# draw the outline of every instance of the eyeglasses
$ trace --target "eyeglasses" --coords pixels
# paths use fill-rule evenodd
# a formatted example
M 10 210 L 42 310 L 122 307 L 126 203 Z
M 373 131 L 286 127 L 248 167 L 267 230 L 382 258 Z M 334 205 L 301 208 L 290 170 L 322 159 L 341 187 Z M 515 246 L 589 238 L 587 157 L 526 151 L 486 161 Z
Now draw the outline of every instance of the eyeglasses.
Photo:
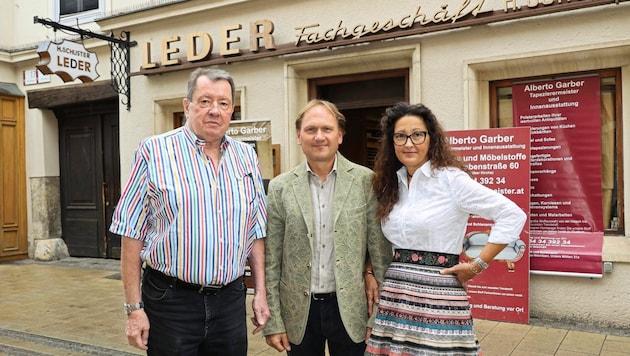
M 406 144 L 408 139 L 411 139 L 412 144 L 419 145 L 424 143 L 428 134 L 428 131 L 414 131 L 412 134 L 408 135 L 399 132 L 393 134 L 393 141 L 395 145 L 402 146 Z
M 226 100 L 219 100 L 201 99 L 195 102 L 194 102 L 198 107 L 203 108 L 207 108 L 216 104 L 219 109 L 226 110 L 230 108 L 230 102 Z

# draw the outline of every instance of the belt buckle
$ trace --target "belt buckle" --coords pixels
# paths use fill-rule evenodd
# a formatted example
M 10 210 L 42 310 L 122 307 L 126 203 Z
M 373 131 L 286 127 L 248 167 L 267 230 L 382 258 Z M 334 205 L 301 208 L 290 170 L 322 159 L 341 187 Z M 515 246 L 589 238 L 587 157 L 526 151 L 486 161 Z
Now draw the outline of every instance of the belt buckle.
M 199 294 L 205 294 L 216 295 L 223 287 L 223 285 L 201 285 L 199 290 L 198 291 Z
M 313 300 L 316 301 L 325 301 L 331 299 L 334 294 L 334 292 L 330 292 L 328 293 L 312 293 L 311 295 Z M 320 297 L 316 297 L 319 295 L 320 295 Z

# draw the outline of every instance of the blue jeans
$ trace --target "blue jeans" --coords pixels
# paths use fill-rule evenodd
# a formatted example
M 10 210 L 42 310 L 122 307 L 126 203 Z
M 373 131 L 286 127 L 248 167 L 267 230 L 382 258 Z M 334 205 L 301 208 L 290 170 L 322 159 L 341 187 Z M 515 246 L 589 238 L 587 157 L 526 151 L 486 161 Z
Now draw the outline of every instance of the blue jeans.
M 286 353 L 290 356 L 324 356 L 325 344 L 328 343 L 328 349 L 330 356 L 363 356 L 366 345 L 364 341 L 356 343 L 350 339 L 342 322 L 336 297 L 333 297 L 322 300 L 311 300 L 309 315 L 304 337 L 301 344 L 298 345 L 291 343 L 291 351 Z
M 183 356 L 214 355 L 247 356 L 247 347 L 246 310 L 245 305 L 246 289 L 242 277 L 213 294 L 202 294 L 177 282 L 174 278 L 168 277 L 148 268 L 143 276 L 142 293 L 150 325 L 147 356 Z M 170 282 L 164 278 L 171 278 Z

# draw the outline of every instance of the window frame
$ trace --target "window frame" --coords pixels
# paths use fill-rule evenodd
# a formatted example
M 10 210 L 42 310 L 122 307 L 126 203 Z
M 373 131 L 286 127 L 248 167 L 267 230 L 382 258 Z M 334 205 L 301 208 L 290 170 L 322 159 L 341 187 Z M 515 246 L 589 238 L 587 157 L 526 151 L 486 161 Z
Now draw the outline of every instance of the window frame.
M 615 197 L 617 201 L 616 215 L 619 219 L 619 223 L 617 229 L 606 228 L 609 225 L 605 223 L 604 233 L 607 235 L 624 235 L 625 228 L 624 215 L 624 202 L 623 155 L 624 149 L 623 144 L 622 85 L 621 68 L 606 69 L 578 72 L 562 73 L 558 74 L 506 79 L 498 80 L 489 82 L 490 110 L 490 128 L 496 128 L 501 127 L 499 121 L 499 98 L 498 91 L 502 88 L 510 87 L 515 83 L 524 81 L 541 80 L 550 80 L 574 76 L 580 76 L 592 74 L 596 74 L 603 78 L 615 77 L 615 97 L 614 101 L 615 105 L 615 167 L 615 175 L 617 190 Z
M 60 15 L 61 8 L 60 3 L 63 0 L 53 0 L 52 5 L 53 6 L 52 13 L 54 16 L 54 21 L 64 25 L 71 26 L 75 26 L 78 24 L 83 24 L 93 22 L 97 19 L 103 17 L 105 12 L 105 0 L 98 0 L 98 9 L 85 11 L 64 15 Z

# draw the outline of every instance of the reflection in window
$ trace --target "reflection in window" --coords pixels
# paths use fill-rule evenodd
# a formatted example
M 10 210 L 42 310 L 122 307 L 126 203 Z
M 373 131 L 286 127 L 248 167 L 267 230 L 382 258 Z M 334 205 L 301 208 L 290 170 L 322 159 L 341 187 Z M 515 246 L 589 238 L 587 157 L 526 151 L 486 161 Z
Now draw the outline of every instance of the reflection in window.
M 99 8 L 99 0 L 59 0 L 60 15 L 67 15 L 87 11 L 91 10 L 95 10 Z

